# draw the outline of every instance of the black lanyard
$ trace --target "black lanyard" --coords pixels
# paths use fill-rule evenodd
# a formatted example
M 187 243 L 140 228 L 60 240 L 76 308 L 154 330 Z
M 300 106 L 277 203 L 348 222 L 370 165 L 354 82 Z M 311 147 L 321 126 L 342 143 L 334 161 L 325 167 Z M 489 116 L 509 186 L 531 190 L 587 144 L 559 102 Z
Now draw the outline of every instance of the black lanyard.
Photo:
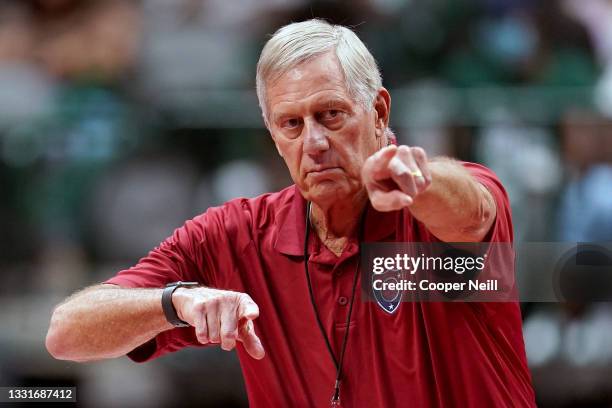
M 334 386 L 334 392 L 331 399 L 331 407 L 340 407 L 340 386 L 342 378 L 342 370 L 344 357 L 349 335 L 350 322 L 356 291 L 360 262 L 360 257 L 358 257 L 357 266 L 354 273 L 351 296 L 346 324 L 346 331 L 343 338 L 339 359 L 337 359 L 334 353 L 329 339 L 326 333 L 320 318 L 314 297 L 308 266 L 309 257 L 308 250 L 308 245 L 310 229 L 310 222 L 311 202 L 309 200 L 306 206 L 306 221 L 304 245 L 304 265 L 310 298 L 318 326 L 323 337 L 329 353 L 336 368 L 336 378 Z M 367 211 L 367 205 L 360 221 L 358 237 L 358 245 L 363 238 L 363 233 L 365 221 L 365 215 Z

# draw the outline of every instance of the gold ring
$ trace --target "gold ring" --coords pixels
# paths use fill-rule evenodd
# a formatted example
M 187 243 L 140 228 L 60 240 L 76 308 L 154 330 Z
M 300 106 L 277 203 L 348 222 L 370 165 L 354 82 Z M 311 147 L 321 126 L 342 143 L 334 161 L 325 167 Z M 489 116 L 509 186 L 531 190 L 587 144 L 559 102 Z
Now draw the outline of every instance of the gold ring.
M 419 170 L 415 170 L 417 171 L 411 171 L 410 174 L 415 177 L 423 177 L 423 175 L 421 171 Z

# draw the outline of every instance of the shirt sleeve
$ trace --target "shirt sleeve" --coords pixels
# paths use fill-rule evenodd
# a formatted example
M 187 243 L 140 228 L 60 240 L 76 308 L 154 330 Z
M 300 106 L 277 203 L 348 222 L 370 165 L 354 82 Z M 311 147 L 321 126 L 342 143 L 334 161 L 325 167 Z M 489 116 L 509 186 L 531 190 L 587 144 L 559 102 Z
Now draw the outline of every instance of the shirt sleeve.
M 510 204 L 507 194 L 502 184 L 496 175 L 488 168 L 479 164 L 467 162 L 460 162 L 463 166 L 472 176 L 476 181 L 484 186 L 490 193 L 495 201 L 496 209 L 496 218 L 491 228 L 481 242 L 513 242 L 513 231 Z M 440 240 L 431 233 L 422 222 L 409 217 L 412 221 L 417 235 L 425 242 L 440 242 Z
M 510 204 L 507 194 L 502 184 L 496 175 L 489 169 L 479 164 L 474 163 L 464 162 L 463 165 L 477 181 L 485 187 L 491 193 L 496 205 L 496 219 L 488 233 L 483 240 L 483 242 L 513 242 L 513 231 Z
M 186 222 L 182 227 L 175 230 L 173 234 L 131 268 L 121 271 L 103 283 L 118 285 L 124 288 L 160 288 L 171 282 L 179 281 L 195 281 L 210 287 L 217 287 L 220 279 L 216 260 L 219 256 L 223 257 L 227 246 L 227 237 L 225 229 L 224 214 L 223 207 L 210 208 L 206 213 Z M 197 340 L 194 327 L 171 329 L 159 334 L 148 342 L 128 353 L 129 358 L 137 362 L 144 362 L 170 352 L 176 351 L 188 346 L 203 346 Z
M 502 184 L 494 172 L 484 166 L 478 164 L 465 162 L 463 165 L 477 181 L 485 187 L 491 194 L 496 204 L 496 218 L 491 228 L 482 241 L 492 243 L 487 250 L 487 263 L 486 278 L 496 280 L 508 300 L 518 300 L 518 289 L 516 285 L 515 270 L 515 258 L 513 244 L 513 230 L 510 203 L 506 192 Z M 486 316 L 491 317 L 507 306 L 502 303 L 491 302 L 482 308 Z
M 496 217 L 491 227 L 481 242 L 484 245 L 480 247 L 487 258 L 486 279 L 495 279 L 507 299 L 513 300 L 518 298 L 514 269 L 513 231 L 510 204 L 506 191 L 497 176 L 489 169 L 479 164 L 467 162 L 461 162 L 463 166 L 475 180 L 486 188 L 494 199 L 496 207 Z M 426 227 L 422 222 L 413 220 L 418 236 L 425 242 L 441 242 Z M 486 311 L 495 310 L 494 306 L 487 306 Z

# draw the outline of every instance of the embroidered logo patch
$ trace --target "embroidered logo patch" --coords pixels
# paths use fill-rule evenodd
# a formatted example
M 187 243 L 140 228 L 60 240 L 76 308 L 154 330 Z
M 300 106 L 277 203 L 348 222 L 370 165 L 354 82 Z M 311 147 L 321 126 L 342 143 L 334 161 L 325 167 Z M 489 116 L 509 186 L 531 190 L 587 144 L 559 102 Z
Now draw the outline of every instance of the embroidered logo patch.
M 404 292 L 398 289 L 394 290 L 385 289 L 383 290 L 375 290 L 373 284 L 374 280 L 381 280 L 385 283 L 399 283 L 401 278 L 401 274 L 399 270 L 388 270 L 381 274 L 376 274 L 372 275 L 372 281 L 370 286 L 372 289 L 373 295 L 379 307 L 389 314 L 393 314 L 398 309 Z M 385 285 L 386 288 L 388 285 Z

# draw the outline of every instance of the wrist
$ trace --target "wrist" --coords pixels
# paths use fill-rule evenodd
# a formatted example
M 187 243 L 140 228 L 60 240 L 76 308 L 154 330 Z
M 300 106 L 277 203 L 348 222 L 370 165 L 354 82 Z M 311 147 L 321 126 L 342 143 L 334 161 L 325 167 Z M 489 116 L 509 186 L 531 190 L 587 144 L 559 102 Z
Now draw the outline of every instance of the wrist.
M 163 290 L 161 304 L 162 302 L 162 308 L 167 321 L 176 327 L 188 327 L 190 324 L 182 318 L 182 304 L 180 296 L 176 296 L 176 292 L 181 289 L 185 289 L 195 287 L 199 285 L 197 282 L 180 282 L 169 283 Z
M 186 321 L 185 317 L 183 312 L 185 303 L 188 301 L 189 297 L 188 291 L 190 291 L 193 287 L 178 287 L 173 292 L 171 301 L 175 311 L 179 319 L 183 321 Z

